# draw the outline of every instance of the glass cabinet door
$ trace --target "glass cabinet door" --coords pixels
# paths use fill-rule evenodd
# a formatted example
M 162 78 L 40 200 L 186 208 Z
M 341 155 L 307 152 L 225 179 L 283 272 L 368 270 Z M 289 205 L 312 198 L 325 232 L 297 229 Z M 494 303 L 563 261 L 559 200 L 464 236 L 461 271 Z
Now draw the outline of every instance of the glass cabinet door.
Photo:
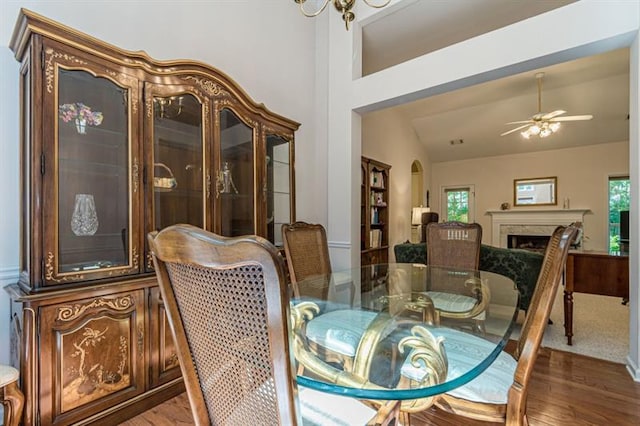
M 281 136 L 267 133 L 266 140 L 266 223 L 267 231 L 266 238 L 279 247 L 283 245 L 281 229 L 283 224 L 287 224 L 291 222 L 292 214 L 292 201 L 293 185 L 291 161 L 291 145 L 290 141 Z
M 219 112 L 220 132 L 220 151 L 218 161 L 218 171 L 216 177 L 216 200 L 220 223 L 219 232 L 225 236 L 233 236 L 256 234 L 255 217 L 255 146 L 254 129 L 245 123 L 235 112 L 228 108 L 224 108 Z
M 55 205 L 54 214 L 46 220 L 46 227 L 53 223 L 58 232 L 45 233 L 45 281 L 50 284 L 138 272 L 135 230 L 137 202 L 133 198 L 132 189 L 138 182 L 131 178 L 135 162 L 130 136 L 136 131 L 131 125 L 132 98 L 137 97 L 137 81 L 112 71 L 113 78 L 99 75 L 105 71 L 96 66 L 85 69 L 73 69 L 56 62 L 54 68 L 46 70 L 54 75 L 54 83 L 45 94 L 45 111 L 50 107 L 54 112 L 53 128 L 56 142 L 52 153 L 49 146 L 43 149 L 47 158 L 56 158 L 55 179 L 44 179 L 45 203 Z
M 177 223 L 185 223 L 204 228 L 205 224 L 203 191 L 204 149 L 203 136 L 202 103 L 192 94 L 182 94 L 178 96 L 162 97 L 154 97 L 153 146 L 153 195 L 154 229 L 161 229 Z
M 190 86 L 178 85 L 159 85 L 145 84 L 146 130 L 149 140 L 153 142 L 151 152 L 147 160 L 147 171 L 146 218 L 148 231 L 162 229 L 174 224 L 182 223 L 189 224 L 202 228 L 208 228 L 206 206 L 208 169 L 204 159 L 207 145 L 205 112 L 209 101 Z M 146 270 L 153 270 L 152 257 L 147 249 Z

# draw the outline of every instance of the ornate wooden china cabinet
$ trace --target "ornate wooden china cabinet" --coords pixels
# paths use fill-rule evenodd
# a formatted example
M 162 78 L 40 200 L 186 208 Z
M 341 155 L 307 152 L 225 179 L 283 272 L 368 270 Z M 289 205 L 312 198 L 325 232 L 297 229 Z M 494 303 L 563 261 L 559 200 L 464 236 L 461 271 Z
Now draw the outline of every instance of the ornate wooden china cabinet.
M 26 398 L 24 425 L 115 424 L 183 391 L 180 371 L 146 243 L 146 233 L 176 223 L 190 223 L 227 236 L 259 234 L 280 245 L 280 224 L 294 221 L 294 133 L 300 124 L 273 113 L 252 101 L 240 87 L 227 76 L 206 64 L 190 61 L 158 62 L 141 52 L 127 52 L 31 12 L 22 9 L 10 45 L 21 66 L 21 203 L 22 219 L 21 274 L 18 283 L 6 287 L 12 298 L 12 361 L 21 371 L 21 386 Z

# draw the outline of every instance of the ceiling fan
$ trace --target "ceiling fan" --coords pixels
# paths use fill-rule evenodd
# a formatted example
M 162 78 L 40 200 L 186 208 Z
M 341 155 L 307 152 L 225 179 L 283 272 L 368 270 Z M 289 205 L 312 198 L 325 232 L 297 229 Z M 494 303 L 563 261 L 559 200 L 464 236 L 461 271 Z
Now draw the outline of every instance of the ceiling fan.
M 542 72 L 535 74 L 537 80 L 538 92 L 538 112 L 527 120 L 510 122 L 505 125 L 521 124 L 520 126 L 503 133 L 499 136 L 504 136 L 522 129 L 528 128 L 520 133 L 528 140 L 533 134 L 543 138 L 547 137 L 559 130 L 562 121 L 577 121 L 590 120 L 594 117 L 591 115 L 582 115 L 568 116 L 560 117 L 567 112 L 563 110 L 558 110 L 548 113 L 543 113 L 541 100 L 542 92 L 542 80 L 545 74 Z

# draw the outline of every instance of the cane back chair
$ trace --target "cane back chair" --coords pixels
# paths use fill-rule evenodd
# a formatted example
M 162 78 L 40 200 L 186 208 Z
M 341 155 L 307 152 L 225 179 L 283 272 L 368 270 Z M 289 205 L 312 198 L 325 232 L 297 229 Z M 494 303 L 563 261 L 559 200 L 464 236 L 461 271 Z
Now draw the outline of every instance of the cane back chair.
M 482 238 L 482 228 L 478 223 L 448 222 L 431 222 L 426 225 L 426 238 L 427 264 L 431 266 L 451 268 L 472 272 L 478 269 L 480 250 Z M 437 286 L 426 293 L 434 307 L 438 317 L 454 319 L 460 327 L 469 324 L 480 332 L 484 331 L 485 308 L 488 304 L 490 296 L 486 287 L 475 285 L 477 295 L 473 296 L 453 295 L 438 291 Z M 444 269 L 433 268 L 433 275 L 450 273 Z M 440 280 L 435 275 L 431 281 L 436 284 Z M 459 279 L 468 280 L 462 274 Z M 479 279 L 471 280 L 479 283 Z
M 502 352 L 493 364 L 478 377 L 462 387 L 450 391 L 437 399 L 436 406 L 454 414 L 479 420 L 505 423 L 509 425 L 528 425 L 526 414 L 526 402 L 529 386 L 529 382 L 562 275 L 570 245 L 579 231 L 575 225 L 556 227 L 546 248 L 543 262 L 530 307 L 526 315 L 514 355 Z M 483 348 L 483 339 L 470 335 L 460 335 L 464 341 L 459 343 L 469 347 L 469 357 L 475 357 L 474 353 L 491 350 L 494 344 Z M 456 366 L 449 363 L 449 374 L 455 374 Z
M 476 223 L 466 223 L 454 221 L 437 223 L 433 222 L 426 224 L 427 234 L 426 238 L 427 244 L 427 264 L 434 266 L 450 267 L 454 268 L 472 270 L 477 270 L 479 265 L 479 260 L 482 237 L 482 227 Z
M 292 425 L 309 422 L 315 424 L 326 415 L 338 424 L 348 424 L 352 416 L 360 417 L 359 424 L 382 424 L 396 417 L 398 409 L 386 404 L 379 412 L 353 399 L 331 395 L 300 387 L 298 393 L 293 372 L 293 352 L 290 347 L 290 310 L 284 282 L 284 261 L 271 243 L 260 237 L 252 236 L 225 238 L 189 225 L 174 225 L 148 236 L 160 289 L 164 301 L 193 415 L 196 425 L 229 424 Z M 346 419 L 335 419 L 337 410 L 346 413 Z
M 316 293 L 313 286 L 307 285 L 302 289 L 298 287 L 300 282 L 316 278 L 321 281 L 314 287 L 322 291 L 326 290 L 328 283 L 325 279 L 332 273 L 326 233 L 324 227 L 319 224 L 313 224 L 299 221 L 294 223 L 282 225 L 282 233 L 286 259 L 294 294 L 299 297 L 303 295 L 323 297 Z
M 291 224 L 283 224 L 282 233 L 287 262 L 293 293 L 298 298 L 312 297 L 316 300 L 325 300 L 330 284 L 327 277 L 331 275 L 332 268 L 330 262 L 326 232 L 322 225 L 298 221 Z M 351 370 L 362 336 L 372 322 L 376 317 L 376 313 L 363 311 L 354 312 L 348 309 L 340 309 L 340 305 L 328 303 L 322 306 L 322 314 L 309 321 L 306 328 L 306 336 L 309 341 L 316 345 L 315 351 L 324 351 L 325 358 L 332 359 L 342 365 L 345 370 Z

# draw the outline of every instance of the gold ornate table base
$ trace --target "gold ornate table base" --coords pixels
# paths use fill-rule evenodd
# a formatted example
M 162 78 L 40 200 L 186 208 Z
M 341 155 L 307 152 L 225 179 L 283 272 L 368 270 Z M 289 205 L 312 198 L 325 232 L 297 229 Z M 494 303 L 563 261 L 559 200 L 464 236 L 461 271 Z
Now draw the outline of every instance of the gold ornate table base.
M 304 302 L 291 307 L 292 328 L 294 333 L 294 353 L 299 366 L 299 373 L 303 371 L 309 377 L 320 377 L 324 383 L 360 389 L 382 390 L 389 389 L 369 381 L 373 354 L 377 346 L 387 333 L 389 328 L 395 328 L 394 322 L 398 319 L 389 316 L 381 315 L 373 321 L 362 337 L 355 358 L 352 371 L 338 369 L 321 359 L 310 349 L 305 337 L 306 322 L 310 320 L 320 311 L 317 305 L 311 302 Z M 436 337 L 423 325 L 414 325 L 409 335 L 403 338 L 397 344 L 399 354 L 407 353 L 408 361 L 426 371 L 424 377 L 420 383 L 406 378 L 401 379 L 396 390 L 434 386 L 446 380 L 448 369 L 448 363 L 442 337 Z M 402 401 L 401 410 L 407 413 L 419 412 L 429 408 L 438 396 L 432 396 L 411 400 Z

